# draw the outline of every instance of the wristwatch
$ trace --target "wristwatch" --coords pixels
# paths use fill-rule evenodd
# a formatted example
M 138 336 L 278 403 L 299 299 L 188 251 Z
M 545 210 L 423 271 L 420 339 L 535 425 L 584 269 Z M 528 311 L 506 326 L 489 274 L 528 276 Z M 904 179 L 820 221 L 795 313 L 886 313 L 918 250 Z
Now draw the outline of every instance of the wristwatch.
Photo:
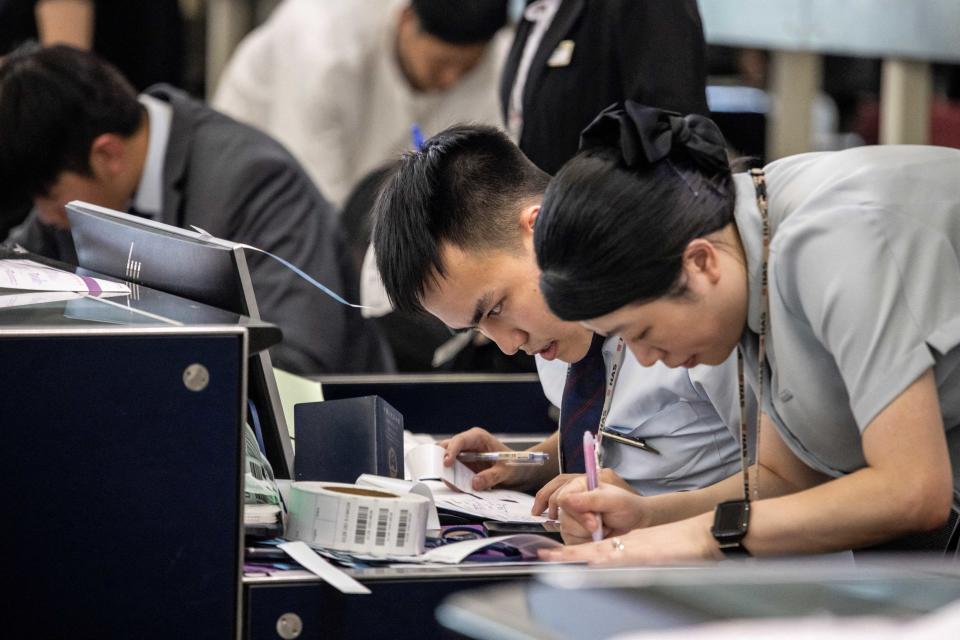
M 748 557 L 753 555 L 743 546 L 742 542 L 748 530 L 750 511 L 750 501 L 742 499 L 723 502 L 717 505 L 711 533 L 718 543 L 720 550 L 728 557 Z

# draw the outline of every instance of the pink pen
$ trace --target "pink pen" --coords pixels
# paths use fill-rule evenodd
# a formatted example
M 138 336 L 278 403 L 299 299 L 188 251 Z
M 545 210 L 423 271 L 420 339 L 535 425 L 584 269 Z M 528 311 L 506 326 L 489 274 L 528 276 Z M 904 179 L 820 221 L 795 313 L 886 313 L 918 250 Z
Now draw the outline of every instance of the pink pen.
M 595 441 L 593 436 L 590 431 L 585 431 L 583 438 L 583 452 L 588 490 L 596 490 L 599 486 L 598 460 L 597 459 Z M 600 542 L 603 538 L 601 515 L 597 512 L 596 517 L 598 526 L 592 533 L 593 542 Z

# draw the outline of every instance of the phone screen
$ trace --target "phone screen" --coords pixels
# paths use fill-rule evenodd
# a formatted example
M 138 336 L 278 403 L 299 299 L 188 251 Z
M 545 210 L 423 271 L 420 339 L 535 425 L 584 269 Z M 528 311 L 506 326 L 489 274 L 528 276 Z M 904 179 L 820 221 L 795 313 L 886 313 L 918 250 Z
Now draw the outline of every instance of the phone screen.
M 489 536 L 507 535 L 523 533 L 527 533 L 544 535 L 558 540 L 562 540 L 559 526 L 556 522 L 536 523 L 514 522 L 485 521 L 483 525 Z

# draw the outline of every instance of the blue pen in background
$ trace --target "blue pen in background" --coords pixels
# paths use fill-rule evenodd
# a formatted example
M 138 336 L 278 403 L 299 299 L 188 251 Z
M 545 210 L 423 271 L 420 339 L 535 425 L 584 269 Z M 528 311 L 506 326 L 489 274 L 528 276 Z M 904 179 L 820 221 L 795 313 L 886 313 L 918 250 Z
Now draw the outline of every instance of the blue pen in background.
M 411 133 L 412 143 L 415 150 L 418 151 L 422 149 L 424 142 L 423 134 L 418 124 L 415 123 L 411 125 Z

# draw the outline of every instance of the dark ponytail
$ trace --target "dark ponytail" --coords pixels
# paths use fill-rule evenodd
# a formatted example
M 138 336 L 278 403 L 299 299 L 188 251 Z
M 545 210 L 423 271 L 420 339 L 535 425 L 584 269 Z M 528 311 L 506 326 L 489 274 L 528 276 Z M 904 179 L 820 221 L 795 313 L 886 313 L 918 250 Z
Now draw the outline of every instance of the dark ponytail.
M 559 171 L 547 188 L 535 228 L 534 243 L 541 272 L 540 287 L 551 310 L 564 320 L 581 320 L 599 317 L 628 304 L 644 302 L 683 291 L 679 279 L 683 252 L 690 241 L 723 228 L 733 220 L 734 190 L 722 135 L 710 119 L 694 115 L 684 117 L 629 101 L 607 108 L 582 134 L 580 152 Z

